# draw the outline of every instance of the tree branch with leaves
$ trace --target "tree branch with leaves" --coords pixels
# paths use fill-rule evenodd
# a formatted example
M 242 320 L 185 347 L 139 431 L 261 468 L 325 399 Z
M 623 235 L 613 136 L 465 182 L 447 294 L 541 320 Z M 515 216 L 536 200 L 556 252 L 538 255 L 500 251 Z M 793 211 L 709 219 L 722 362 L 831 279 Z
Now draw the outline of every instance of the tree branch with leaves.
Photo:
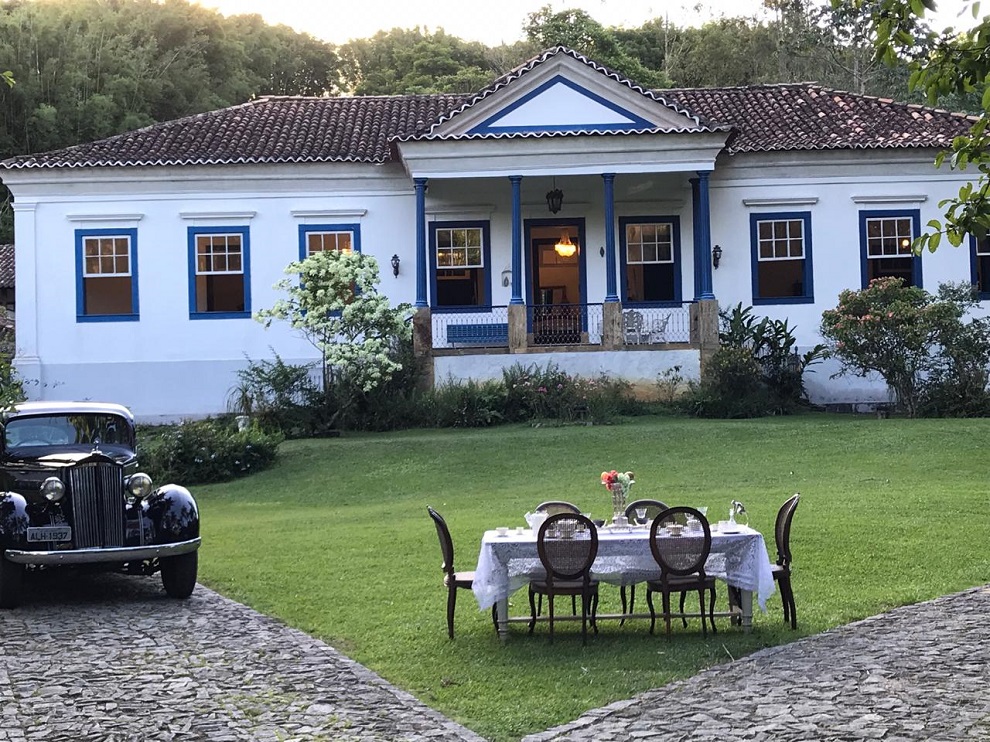
M 963 185 L 955 197 L 940 202 L 939 207 L 944 210 L 944 219 L 933 219 L 928 222 L 929 232 L 918 237 L 914 242 L 915 251 L 938 249 L 943 235 L 952 246 L 960 246 L 968 233 L 982 240 L 990 231 L 990 153 L 990 84 L 990 16 L 979 17 L 979 2 L 964 3 L 964 13 L 969 11 L 977 22 L 970 30 L 960 30 L 951 27 L 935 32 L 920 24 L 927 12 L 936 10 L 935 0 L 832 0 L 833 7 L 850 6 L 870 16 L 877 58 L 891 65 L 907 63 L 911 71 L 909 82 L 911 89 L 923 91 L 932 106 L 945 96 L 960 98 L 977 96 L 981 106 L 974 113 L 968 134 L 954 138 L 949 149 L 936 156 L 936 165 L 941 166 L 947 161 L 953 169 L 965 170 L 971 166 L 977 171 L 972 181 Z

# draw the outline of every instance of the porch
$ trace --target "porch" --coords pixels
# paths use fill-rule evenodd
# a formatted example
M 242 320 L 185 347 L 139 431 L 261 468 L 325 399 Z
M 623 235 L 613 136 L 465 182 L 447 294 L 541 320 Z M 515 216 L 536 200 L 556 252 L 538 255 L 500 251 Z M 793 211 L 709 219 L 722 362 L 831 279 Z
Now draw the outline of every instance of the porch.
M 706 357 L 718 346 L 718 306 L 715 300 L 690 302 L 678 307 L 641 307 L 625 309 L 617 302 L 589 304 L 493 306 L 472 311 L 434 312 L 429 308 L 420 308 L 414 316 L 414 346 L 427 371 L 430 386 L 447 381 L 500 379 L 505 369 L 517 364 L 546 366 L 551 363 L 573 375 L 594 377 L 602 374 L 627 381 L 641 394 L 648 394 L 664 371 L 673 370 L 685 380 L 698 380 Z

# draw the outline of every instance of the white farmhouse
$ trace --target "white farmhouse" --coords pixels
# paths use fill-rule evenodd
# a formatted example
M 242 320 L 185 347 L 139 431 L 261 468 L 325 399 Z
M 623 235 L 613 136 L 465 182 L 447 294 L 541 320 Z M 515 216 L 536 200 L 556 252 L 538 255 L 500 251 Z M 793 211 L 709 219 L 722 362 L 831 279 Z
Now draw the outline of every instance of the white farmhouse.
M 650 91 L 571 50 L 559 47 L 543 53 L 473 96 L 436 95 L 340 98 L 269 97 L 54 152 L 13 158 L 0 163 L 0 175 L 15 197 L 17 366 L 36 398 L 110 399 L 128 404 L 143 421 L 218 413 L 247 358 L 314 361 L 312 346 L 283 325 L 266 330 L 251 314 L 274 303 L 285 265 L 317 249 L 360 250 L 379 259 L 383 290 L 396 302 L 414 303 L 417 348 L 432 360 L 433 379 L 498 377 L 506 365 L 554 362 L 575 374 L 612 373 L 649 386 L 663 370 L 677 365 L 686 377 L 697 377 L 702 357 L 714 347 L 718 306 L 754 305 L 758 314 L 789 319 L 803 348 L 817 343 L 820 316 L 844 288 L 864 286 L 873 276 L 896 275 L 933 291 L 942 280 L 972 280 L 989 293 L 988 258 L 977 245 L 914 257 L 907 246 L 929 219 L 939 216 L 938 201 L 955 194 L 967 175 L 933 167 L 934 156 L 973 123 L 965 116 L 802 84 Z M 830 378 L 831 368 L 806 377 L 814 402 L 839 404 L 886 400 L 886 389 L 874 381 Z

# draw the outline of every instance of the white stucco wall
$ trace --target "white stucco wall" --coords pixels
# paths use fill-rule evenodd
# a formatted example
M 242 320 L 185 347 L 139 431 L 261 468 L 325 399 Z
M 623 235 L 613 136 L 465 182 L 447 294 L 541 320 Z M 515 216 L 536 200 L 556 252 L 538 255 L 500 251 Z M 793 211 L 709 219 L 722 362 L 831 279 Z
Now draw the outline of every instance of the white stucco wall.
M 501 380 L 504 371 L 516 365 L 533 366 L 543 369 L 552 364 L 574 375 L 593 378 L 603 375 L 630 382 L 636 391 L 644 395 L 654 395 L 657 379 L 666 371 L 675 369 L 684 381 L 697 381 L 700 377 L 700 360 L 699 351 L 691 349 L 664 351 L 634 349 L 614 352 L 597 351 L 565 353 L 500 354 L 441 356 L 434 359 L 435 381 L 439 385 L 469 378 L 477 380 Z
M 305 223 L 360 223 L 362 251 L 375 256 L 382 267 L 381 287 L 394 302 L 415 302 L 415 201 L 411 182 L 400 166 L 335 165 L 192 168 L 132 168 L 11 171 L 3 175 L 16 197 L 18 364 L 34 398 L 104 399 L 126 403 L 143 420 L 204 415 L 220 411 L 246 356 L 259 361 L 277 351 L 288 363 L 317 359 L 313 348 L 281 324 L 266 330 L 253 319 L 193 319 L 189 318 L 187 232 L 190 226 L 247 226 L 250 231 L 251 310 L 271 306 L 278 297 L 272 286 L 298 254 L 298 226 Z M 939 214 L 938 201 L 955 193 L 964 176 L 931 168 L 932 152 L 871 151 L 720 157 L 712 182 L 712 242 L 723 246 L 722 264 L 714 273 L 714 292 L 722 306 L 752 303 L 749 218 L 752 212 L 810 211 L 812 228 L 815 303 L 756 306 L 756 314 L 789 319 L 804 350 L 818 342 L 821 311 L 834 306 L 841 289 L 860 287 L 859 211 L 863 210 L 919 208 L 922 225 Z M 137 228 L 140 307 L 139 322 L 76 322 L 75 229 L 123 226 Z M 436 358 L 436 378 L 498 378 L 506 364 L 554 362 L 572 373 L 614 373 L 637 383 L 652 383 L 663 370 L 679 364 L 688 379 L 698 375 L 696 351 L 457 356 Z M 427 202 L 428 220 L 486 219 L 491 225 L 491 292 L 493 304 L 507 305 L 511 289 L 502 286 L 501 272 L 511 264 L 510 186 L 507 177 L 431 179 Z M 617 175 L 615 216 L 679 216 L 681 228 L 682 297 L 688 302 L 695 296 L 690 172 Z M 556 177 L 566 199 L 560 217 L 585 219 L 586 302 L 601 302 L 606 290 L 602 178 L 598 175 Z M 807 379 L 815 402 L 886 401 L 886 389 L 874 381 L 831 377 L 834 367 L 820 366 Z M 970 280 L 969 250 L 945 247 L 923 257 L 924 286 L 933 292 L 941 280 Z M 549 174 L 522 179 L 523 220 L 549 218 L 544 195 L 553 181 Z M 393 278 L 388 259 L 400 255 L 401 275 Z M 795 207 L 794 197 L 813 202 Z

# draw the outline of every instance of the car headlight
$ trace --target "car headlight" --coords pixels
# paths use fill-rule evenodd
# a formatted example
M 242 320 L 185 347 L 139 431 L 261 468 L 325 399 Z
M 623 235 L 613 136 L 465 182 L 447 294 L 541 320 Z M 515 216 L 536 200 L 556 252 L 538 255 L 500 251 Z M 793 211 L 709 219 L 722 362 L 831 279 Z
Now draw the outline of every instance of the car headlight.
M 41 489 L 42 494 L 51 502 L 55 502 L 61 499 L 64 495 L 65 491 L 65 487 L 61 480 L 57 477 L 49 477 L 42 482 Z
M 129 493 L 134 497 L 138 499 L 142 499 L 152 491 L 152 480 L 149 475 L 142 473 L 137 473 L 130 476 L 127 481 L 126 487 Z

